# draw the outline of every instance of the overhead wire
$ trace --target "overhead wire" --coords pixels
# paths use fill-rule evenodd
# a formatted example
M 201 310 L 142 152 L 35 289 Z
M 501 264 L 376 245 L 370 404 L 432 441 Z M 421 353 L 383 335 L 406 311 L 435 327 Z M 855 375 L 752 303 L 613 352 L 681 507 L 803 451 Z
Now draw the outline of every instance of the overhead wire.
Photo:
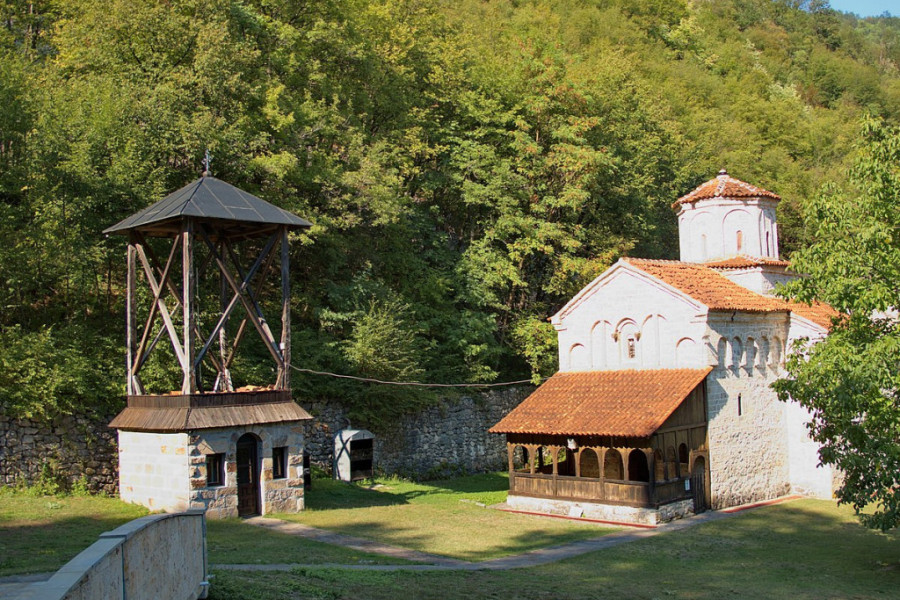
M 373 378 L 361 377 L 303 368 L 290 364 L 290 368 L 298 372 L 322 376 L 326 376 L 374 384 L 415 387 L 440 388 L 488 388 L 537 383 L 546 379 L 542 377 L 537 382 L 531 379 L 526 379 L 506 382 L 486 383 L 452 383 L 448 384 L 438 383 L 409 382 L 387 381 Z

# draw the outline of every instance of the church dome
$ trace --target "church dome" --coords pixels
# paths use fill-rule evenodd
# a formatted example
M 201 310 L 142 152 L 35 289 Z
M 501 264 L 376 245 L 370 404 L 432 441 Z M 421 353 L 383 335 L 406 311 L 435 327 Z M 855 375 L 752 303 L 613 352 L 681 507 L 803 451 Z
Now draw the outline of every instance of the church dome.
M 742 256 L 769 261 L 779 261 L 776 216 L 776 207 L 781 198 L 777 194 L 732 177 L 724 169 L 714 178 L 704 183 L 677 200 L 672 206 L 678 212 L 680 255 L 682 261 L 703 263 Z
M 704 183 L 680 198 L 673 205 L 673 209 L 682 205 L 708 199 L 733 199 L 756 198 L 767 198 L 780 202 L 780 197 L 774 193 L 729 176 L 726 170 L 722 168 L 717 177 Z

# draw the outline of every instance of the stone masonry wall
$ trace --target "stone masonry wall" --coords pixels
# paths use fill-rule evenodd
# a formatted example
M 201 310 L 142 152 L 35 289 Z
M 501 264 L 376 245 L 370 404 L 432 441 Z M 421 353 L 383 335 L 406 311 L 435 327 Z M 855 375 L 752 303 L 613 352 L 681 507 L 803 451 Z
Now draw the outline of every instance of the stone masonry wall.
M 506 469 L 505 436 L 487 433 L 489 429 L 534 390 L 530 385 L 448 399 L 429 409 L 402 418 L 390 432 L 376 431 L 375 454 L 376 471 L 420 478 L 431 478 L 458 473 Z M 105 418 L 67 417 L 49 425 L 26 420 L 12 419 L 0 414 L 0 485 L 14 485 L 19 481 L 36 483 L 45 464 L 52 474 L 72 483 L 84 475 L 91 490 L 118 496 L 118 454 L 115 430 L 106 427 L 114 415 Z M 313 463 L 331 472 L 334 433 L 346 427 L 346 409 L 337 402 L 300 402 L 316 418 L 305 425 L 306 446 Z
M 238 517 L 238 491 L 236 445 L 242 434 L 251 433 L 259 438 L 259 453 L 261 490 L 260 507 L 263 515 L 276 512 L 295 513 L 304 508 L 304 497 L 302 461 L 303 443 L 303 425 L 295 422 L 286 424 L 251 425 L 239 427 L 196 431 L 191 435 L 188 450 L 190 465 L 190 508 L 206 508 L 208 518 Z M 225 462 L 225 480 L 222 486 L 207 487 L 206 454 L 223 453 Z M 287 476 L 278 480 L 273 478 L 272 451 L 274 447 L 287 447 Z
M 523 386 L 443 400 L 440 404 L 400 419 L 390 431 L 373 431 L 376 435 L 374 446 L 376 472 L 425 479 L 439 478 L 456 474 L 507 469 L 506 436 L 488 433 L 488 429 L 495 424 L 532 392 L 534 388 Z M 339 430 L 347 428 L 346 411 L 339 403 L 320 402 L 302 405 L 316 418 L 306 426 L 306 447 L 312 462 L 330 472 L 332 465 L 334 437 Z M 362 424 L 352 423 L 354 428 Z
M 712 348 L 718 348 L 714 369 L 707 379 L 710 463 L 711 499 L 714 509 L 772 498 L 789 493 L 791 489 L 789 473 L 787 437 L 785 423 L 786 405 L 779 400 L 769 385 L 781 375 L 780 367 L 784 354 L 781 341 L 786 338 L 786 319 L 776 313 L 771 315 L 740 316 L 716 323 L 710 333 Z
M 94 418 L 83 416 L 61 418 L 49 424 L 26 419 L 14 419 L 0 413 L 0 485 L 11 486 L 21 482 L 33 484 L 48 477 L 69 486 L 84 476 L 90 490 L 112 495 L 118 493 L 118 460 L 115 430 L 110 429 L 106 426 L 113 416 Z

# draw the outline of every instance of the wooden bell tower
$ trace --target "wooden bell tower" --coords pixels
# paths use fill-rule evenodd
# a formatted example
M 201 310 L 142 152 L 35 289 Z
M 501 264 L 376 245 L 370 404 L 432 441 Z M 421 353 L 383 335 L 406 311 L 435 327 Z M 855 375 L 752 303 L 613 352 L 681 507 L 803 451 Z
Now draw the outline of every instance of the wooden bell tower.
M 206 391 L 198 374 L 203 361 L 207 361 L 217 374 L 211 391 L 231 391 L 230 367 L 248 324 L 258 333 L 276 365 L 277 373 L 274 389 L 290 390 L 290 295 L 288 230 L 309 227 L 309 222 L 213 177 L 205 176 L 104 231 L 108 234 L 122 234 L 128 237 L 127 263 L 127 392 L 129 396 L 146 394 L 139 373 L 162 337 L 167 334 L 182 372 L 181 394 L 188 395 Z M 280 341 L 276 339 L 261 309 L 256 292 L 271 272 L 276 246 L 280 246 L 280 267 L 282 302 Z M 222 286 L 221 310 L 210 330 L 204 330 L 199 322 L 196 301 L 198 277 L 207 275 L 210 265 L 214 267 Z M 242 265 L 235 250 L 235 244 L 253 238 L 266 239 L 262 250 L 250 265 Z M 137 322 L 136 302 L 139 274 L 143 276 L 153 297 L 144 324 Z M 225 327 L 238 305 L 243 308 L 244 318 L 233 340 L 226 340 Z M 148 242 L 148 238 L 166 238 L 171 240 L 167 257 L 162 262 Z
M 302 432 L 296 424 L 312 417 L 292 400 L 290 389 L 291 334 L 290 327 L 289 231 L 311 227 L 310 222 L 205 173 L 202 177 L 103 232 L 127 236 L 126 408 L 110 422 L 120 433 L 120 491 L 123 498 L 155 508 L 206 507 L 212 515 L 233 516 L 239 506 L 255 512 L 289 511 L 302 508 Z M 254 329 L 274 364 L 275 380 L 233 389 L 232 368 L 241 343 Z M 140 375 L 149 358 L 163 347 L 166 336 L 181 372 L 181 381 L 164 390 L 149 394 Z M 280 273 L 280 330 L 277 338 L 264 314 L 260 299 L 263 284 Z M 182 484 L 172 479 L 170 471 L 181 469 L 181 461 L 166 466 L 164 490 L 142 474 L 166 462 L 166 452 L 179 447 L 178 456 L 189 456 Z M 242 317 L 237 328 L 227 326 L 236 313 Z M 146 448 L 158 446 L 160 455 L 146 455 Z M 253 495 L 234 500 L 235 492 Z M 236 439 L 240 438 L 242 451 L 238 452 Z

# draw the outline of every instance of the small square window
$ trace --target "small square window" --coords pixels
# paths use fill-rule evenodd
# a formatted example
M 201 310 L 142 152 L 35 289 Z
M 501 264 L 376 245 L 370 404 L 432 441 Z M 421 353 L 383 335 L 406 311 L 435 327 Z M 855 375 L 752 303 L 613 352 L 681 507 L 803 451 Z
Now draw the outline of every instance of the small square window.
M 273 479 L 282 479 L 287 477 L 287 463 L 288 451 L 287 447 L 273 447 L 272 451 L 273 469 Z
M 206 478 L 208 487 L 215 487 L 224 485 L 225 463 L 224 454 L 214 454 L 206 455 Z

